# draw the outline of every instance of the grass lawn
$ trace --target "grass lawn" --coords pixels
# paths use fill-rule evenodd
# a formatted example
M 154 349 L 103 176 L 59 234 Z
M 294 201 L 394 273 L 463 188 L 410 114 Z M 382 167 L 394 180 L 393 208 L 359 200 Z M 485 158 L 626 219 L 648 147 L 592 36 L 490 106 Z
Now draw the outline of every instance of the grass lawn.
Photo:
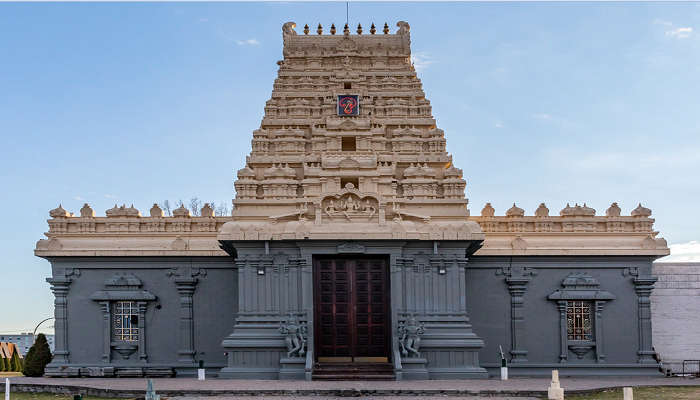
M 20 372 L 0 372 L 0 377 L 15 377 L 22 376 L 24 375 Z
M 690 387 L 652 387 L 634 388 L 634 400 L 696 400 L 700 399 L 700 386 L 692 386 Z M 612 389 L 593 394 L 567 394 L 565 391 L 565 399 L 578 400 L 623 400 L 622 389 Z

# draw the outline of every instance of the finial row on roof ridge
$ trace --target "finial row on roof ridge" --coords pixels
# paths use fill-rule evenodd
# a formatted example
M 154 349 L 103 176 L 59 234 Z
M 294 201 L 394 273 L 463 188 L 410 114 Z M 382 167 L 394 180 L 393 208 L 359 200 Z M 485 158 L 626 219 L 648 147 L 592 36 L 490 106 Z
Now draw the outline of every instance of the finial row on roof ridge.
M 283 35 L 297 35 L 295 30 L 296 26 L 296 22 L 287 22 L 282 26 Z M 410 25 L 404 21 L 398 21 L 396 25 L 399 28 L 396 33 L 400 35 L 409 33 L 410 29 Z M 382 31 L 384 35 L 390 34 L 390 29 L 388 23 L 385 22 Z M 316 29 L 316 35 L 323 35 L 323 27 L 321 23 L 319 23 Z M 350 26 L 346 23 L 343 28 L 343 35 L 350 35 Z M 304 24 L 303 31 L 304 35 L 309 35 L 311 29 L 308 24 Z M 357 35 L 361 35 L 364 31 L 361 23 L 358 23 L 356 30 Z M 369 31 L 371 35 L 375 35 L 377 29 L 373 21 Z M 331 35 L 335 35 L 337 31 L 335 24 L 332 23 L 329 31 Z
M 141 212 L 132 205 L 126 208 L 125 204 L 119 206 L 115 205 L 114 207 L 105 211 L 106 217 L 141 217 Z M 74 213 L 69 212 L 60 205 L 57 208 L 49 211 L 50 218 L 68 218 L 75 217 Z M 190 210 L 182 204 L 171 212 L 173 217 L 192 217 Z M 80 210 L 80 218 L 93 218 L 96 216 L 94 211 L 87 202 Z M 200 210 L 200 217 L 214 217 L 215 213 L 214 209 L 210 203 L 205 203 Z M 154 203 L 150 210 L 150 217 L 164 217 L 164 212 L 157 203 Z
M 596 210 L 588 206 L 584 202 L 582 206 L 577 203 L 573 206 L 568 203 L 560 212 L 560 217 L 592 217 L 596 215 Z M 650 209 L 642 206 L 641 203 L 629 214 L 634 217 L 650 217 L 652 213 Z M 517 206 L 513 202 L 513 206 L 506 211 L 505 217 L 524 217 L 525 213 L 523 209 Z M 610 207 L 606 210 L 606 217 L 617 217 L 621 216 L 621 210 L 617 202 L 613 202 Z M 544 203 L 540 203 L 533 216 L 540 217 L 549 217 L 549 210 Z M 495 217 L 495 210 L 489 201 L 481 211 L 481 217 Z

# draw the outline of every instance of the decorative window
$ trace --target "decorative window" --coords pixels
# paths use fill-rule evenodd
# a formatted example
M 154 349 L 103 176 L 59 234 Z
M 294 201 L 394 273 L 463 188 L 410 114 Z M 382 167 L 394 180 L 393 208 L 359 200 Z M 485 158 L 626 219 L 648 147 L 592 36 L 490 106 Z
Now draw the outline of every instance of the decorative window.
M 139 314 L 139 309 L 137 303 L 133 301 L 118 301 L 113 303 L 113 317 L 112 336 L 114 341 L 137 342 L 139 337 L 139 330 L 138 326 Z
M 145 316 L 149 302 L 156 301 L 156 296 L 142 288 L 143 284 L 134 274 L 118 272 L 104 281 L 104 290 L 98 290 L 89 297 L 99 303 L 103 316 L 103 351 L 102 358 L 103 362 L 111 362 L 115 354 L 125 360 L 130 359 L 134 353 L 138 352 L 137 356 L 140 361 L 147 361 L 146 344 L 145 338 L 146 334 Z
M 568 340 L 590 341 L 593 340 L 592 319 L 592 302 L 588 301 L 567 301 L 567 308 L 566 313 L 567 317 L 567 336 Z
M 559 360 L 563 363 L 571 360 L 571 353 L 579 359 L 584 359 L 592 350 L 594 354 L 593 359 L 597 362 L 604 362 L 605 356 L 603 350 L 602 321 L 603 304 L 616 298 L 612 293 L 600 289 L 600 284 L 594 277 L 584 272 L 576 272 L 568 275 L 562 282 L 561 287 L 549 295 L 548 299 L 556 302 L 559 313 L 560 327 L 560 351 Z

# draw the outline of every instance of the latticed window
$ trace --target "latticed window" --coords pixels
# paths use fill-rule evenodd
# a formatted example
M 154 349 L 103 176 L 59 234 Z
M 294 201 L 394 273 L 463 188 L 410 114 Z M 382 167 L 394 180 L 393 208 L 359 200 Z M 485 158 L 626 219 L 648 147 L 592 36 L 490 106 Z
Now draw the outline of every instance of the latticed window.
M 132 342 L 138 341 L 139 335 L 138 321 L 139 315 L 137 302 L 131 301 L 116 301 L 113 306 L 113 340 Z
M 576 340 L 589 341 L 593 340 L 592 329 L 592 302 L 588 301 L 567 301 L 567 334 L 568 340 Z

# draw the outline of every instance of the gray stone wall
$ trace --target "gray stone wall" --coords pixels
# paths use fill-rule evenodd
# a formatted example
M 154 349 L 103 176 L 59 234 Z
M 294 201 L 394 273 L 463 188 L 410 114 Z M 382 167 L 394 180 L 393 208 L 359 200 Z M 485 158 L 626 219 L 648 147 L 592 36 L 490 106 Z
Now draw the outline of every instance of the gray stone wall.
M 653 274 L 659 278 L 652 296 L 653 342 L 655 349 L 660 355 L 664 368 L 668 368 L 675 372 L 682 372 L 682 360 L 700 360 L 700 263 L 666 263 L 658 262 L 653 265 Z M 687 365 L 696 373 L 698 365 Z
M 423 377 L 440 378 L 484 376 L 485 370 L 495 375 L 500 365 L 499 344 L 507 355 L 513 375 L 548 375 L 556 367 L 563 375 L 658 374 L 651 347 L 652 333 L 649 294 L 654 283 L 650 257 L 478 257 L 466 258 L 470 244 L 465 242 L 377 241 L 328 241 L 237 242 L 238 257 L 152 257 L 130 258 L 89 257 L 53 259 L 50 283 L 56 297 L 56 354 L 46 373 L 59 376 L 126 376 L 192 374 L 200 359 L 210 371 L 229 377 L 308 379 L 313 360 L 313 256 L 319 254 L 385 254 L 390 262 L 392 355 L 398 376 L 407 379 Z M 674 279 L 660 273 L 662 293 L 654 296 L 655 343 L 679 341 L 672 328 L 678 319 L 696 321 L 691 315 L 700 309 L 700 303 L 688 304 L 688 293 L 697 296 L 697 288 L 670 288 Z M 144 340 L 130 353 L 110 342 L 108 300 L 126 296 L 138 300 L 143 314 Z M 562 297 L 579 296 L 597 299 L 594 347 L 581 349 L 562 339 Z M 286 347 L 279 325 L 291 311 L 309 326 L 309 348 L 305 360 L 286 359 Z M 416 315 L 426 328 L 419 358 L 401 360 L 395 336 L 400 322 L 410 315 Z M 689 349 L 698 347 L 690 338 L 673 354 L 688 354 Z M 682 274 L 685 269 L 674 267 L 664 271 Z
M 641 374 L 656 374 L 658 367 L 645 343 L 651 340 L 651 330 L 647 323 L 640 323 L 640 312 L 644 313 L 644 304 L 640 307 L 640 297 L 644 300 L 644 285 L 651 272 L 651 259 L 641 257 L 471 257 L 467 271 L 467 300 L 474 331 L 485 339 L 485 346 L 480 352 L 481 365 L 487 368 L 491 374 L 496 374 L 500 363 L 499 345 L 501 345 L 511 367 L 511 375 L 549 375 L 552 368 L 558 368 L 562 375 Z M 600 313 L 599 331 L 595 332 L 596 346 L 580 358 L 565 346 L 566 359 L 562 360 L 560 313 L 557 302 L 547 298 L 556 290 L 562 288 L 562 282 L 572 273 L 585 273 L 599 282 L 599 289 L 613 294 L 615 299 L 603 302 Z M 520 298 L 522 304 L 515 307 L 516 321 L 512 321 L 513 308 L 511 291 Z
M 238 309 L 237 278 L 231 259 L 226 257 L 210 258 L 89 258 L 51 259 L 53 277 L 49 279 L 55 288 L 58 280 L 64 288 L 67 311 L 63 314 L 57 309 L 56 333 L 59 353 L 47 370 L 48 375 L 110 375 L 125 376 L 190 374 L 199 360 L 203 360 L 206 368 L 221 368 L 226 362 L 225 355 L 220 346 L 221 339 L 229 332 Z M 149 292 L 155 299 L 145 301 L 143 342 L 138 350 L 126 357 L 116 351 L 106 333 L 111 321 L 105 313 L 104 301 L 94 300 L 95 293 L 110 292 L 104 283 L 116 276 L 132 276 L 142 283 L 136 292 Z M 59 320 L 65 314 L 65 323 Z

